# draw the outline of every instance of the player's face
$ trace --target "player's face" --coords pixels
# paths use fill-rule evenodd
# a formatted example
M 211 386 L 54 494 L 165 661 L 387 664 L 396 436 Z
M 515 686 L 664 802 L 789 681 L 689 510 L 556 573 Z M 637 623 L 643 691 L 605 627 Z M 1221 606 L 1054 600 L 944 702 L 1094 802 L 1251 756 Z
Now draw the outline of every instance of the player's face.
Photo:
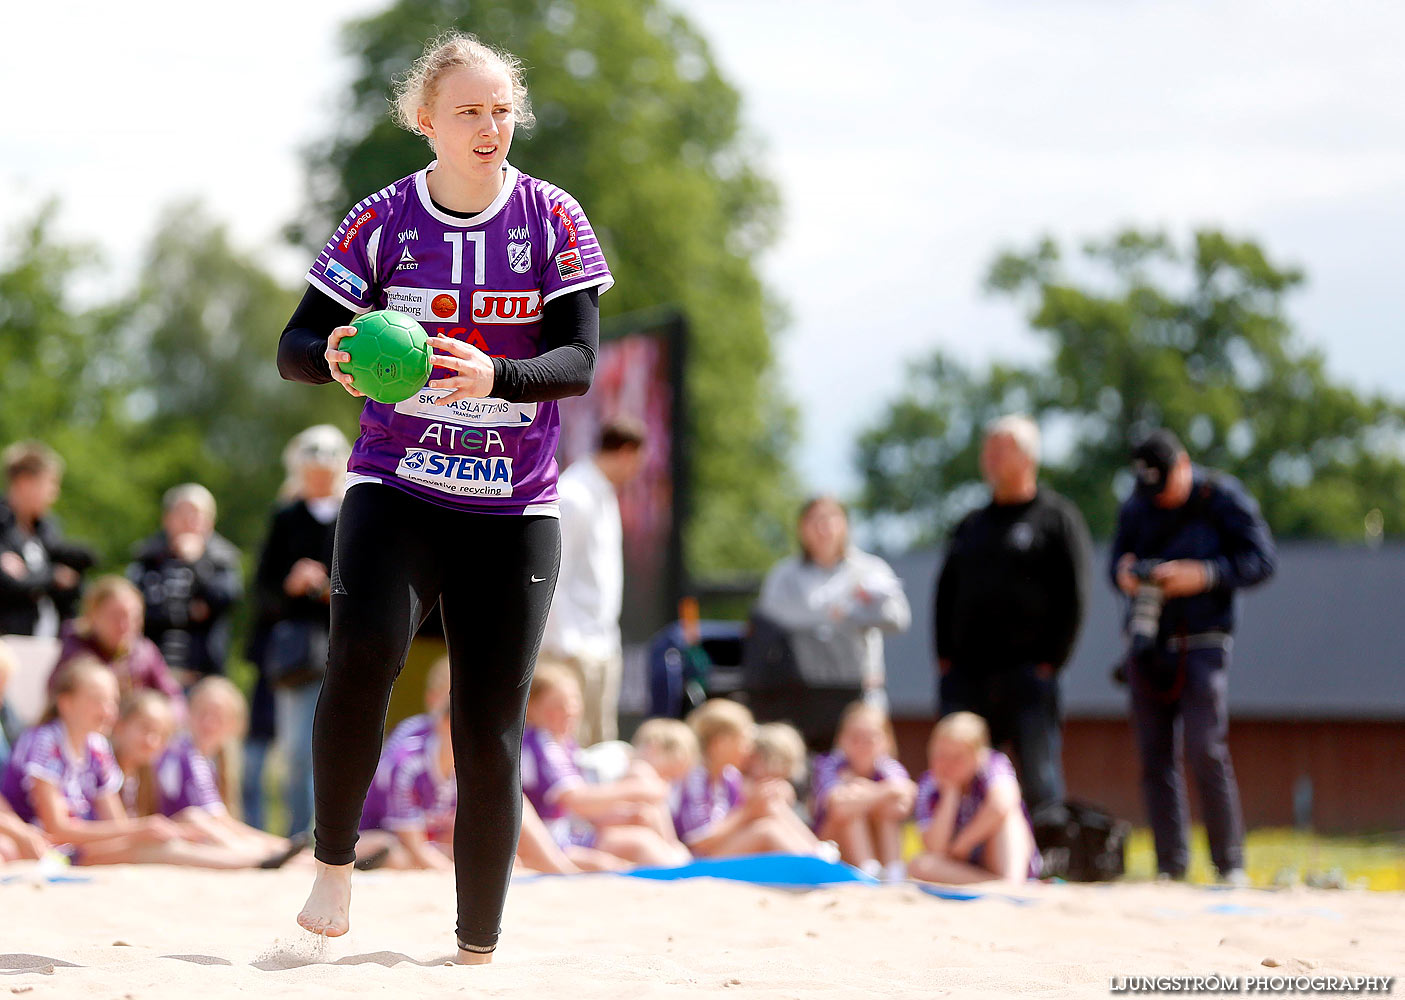
M 421 109 L 421 129 L 434 140 L 436 154 L 440 161 L 468 174 L 490 174 L 501 169 L 510 148 L 515 123 L 511 81 L 502 70 L 460 67 L 442 77 L 433 108 Z
M 126 594 L 115 594 L 96 606 L 87 619 L 94 635 L 102 647 L 110 653 L 123 651 L 130 642 L 140 635 L 143 624 L 143 610 L 139 600 Z
M 131 762 L 137 766 L 150 765 L 159 757 L 169 740 L 171 720 L 140 711 L 118 724 L 115 737 L 120 738 L 125 754 L 130 756 Z
M 550 691 L 540 699 L 540 712 L 543 728 L 560 738 L 574 734 L 583 712 L 582 696 L 574 685 L 566 685 Z
M 732 766 L 740 769 L 746 765 L 754 748 L 754 741 L 751 733 L 739 732 L 725 732 L 714 737 L 710 746 L 710 755 L 715 765 L 722 766 Z
M 233 713 L 228 712 L 226 708 L 217 698 L 204 697 L 197 700 L 191 705 L 189 715 L 189 726 L 196 745 L 204 751 L 213 750 L 228 739 L 233 728 Z
M 854 715 L 845 727 L 838 742 L 839 748 L 856 771 L 865 772 L 870 771 L 885 748 L 886 737 L 881 724 L 864 714 Z
M 116 678 L 108 672 L 95 673 L 84 679 L 70 694 L 61 696 L 59 700 L 60 715 L 69 729 L 81 733 L 108 733 L 117 719 L 118 692 Z
M 929 766 L 934 775 L 939 781 L 963 787 L 973 779 L 979 767 L 979 761 L 976 755 L 968 745 L 961 741 L 940 736 L 929 749 Z

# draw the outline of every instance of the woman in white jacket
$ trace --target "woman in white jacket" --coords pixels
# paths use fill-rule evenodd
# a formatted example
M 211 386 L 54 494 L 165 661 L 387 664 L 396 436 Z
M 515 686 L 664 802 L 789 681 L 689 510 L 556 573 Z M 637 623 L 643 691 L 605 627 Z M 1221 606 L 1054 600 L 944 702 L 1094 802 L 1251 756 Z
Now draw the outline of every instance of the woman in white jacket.
M 797 689 L 752 692 L 757 715 L 787 717 L 801 729 L 811 750 L 829 750 L 839 717 L 845 706 L 860 697 L 885 707 L 882 632 L 904 632 L 911 624 L 911 611 L 900 580 L 885 561 L 850 545 L 847 512 L 835 497 L 824 495 L 809 500 L 801 509 L 798 525 L 800 552 L 779 562 L 767 575 L 757 607 L 757 615 L 786 633 L 800 683 Z

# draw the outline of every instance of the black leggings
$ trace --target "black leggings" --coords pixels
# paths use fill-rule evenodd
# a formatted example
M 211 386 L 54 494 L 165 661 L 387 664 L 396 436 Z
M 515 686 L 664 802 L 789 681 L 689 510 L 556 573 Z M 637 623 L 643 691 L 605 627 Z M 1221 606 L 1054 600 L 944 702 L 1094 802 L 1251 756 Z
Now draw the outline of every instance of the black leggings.
M 329 660 L 313 724 L 316 858 L 332 866 L 352 863 L 365 798 L 377 766 L 392 683 L 403 666 L 413 635 L 439 600 L 451 665 L 451 721 L 459 808 L 454 833 L 459 945 L 471 951 L 491 951 L 496 944 L 521 821 L 520 754 L 527 694 L 557 576 L 560 556 L 560 525 L 555 517 L 490 515 L 450 510 L 383 484 L 357 484 L 347 491 L 337 523 L 333 569 Z

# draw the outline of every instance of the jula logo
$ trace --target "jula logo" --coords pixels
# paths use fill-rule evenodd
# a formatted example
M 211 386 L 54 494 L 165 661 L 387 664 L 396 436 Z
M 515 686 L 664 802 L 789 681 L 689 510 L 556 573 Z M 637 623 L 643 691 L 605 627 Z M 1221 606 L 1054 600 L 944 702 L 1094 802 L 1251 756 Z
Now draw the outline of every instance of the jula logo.
M 515 325 L 535 323 L 541 318 L 540 292 L 536 290 L 475 290 L 472 297 L 472 315 L 474 322 L 488 324 L 510 324 Z

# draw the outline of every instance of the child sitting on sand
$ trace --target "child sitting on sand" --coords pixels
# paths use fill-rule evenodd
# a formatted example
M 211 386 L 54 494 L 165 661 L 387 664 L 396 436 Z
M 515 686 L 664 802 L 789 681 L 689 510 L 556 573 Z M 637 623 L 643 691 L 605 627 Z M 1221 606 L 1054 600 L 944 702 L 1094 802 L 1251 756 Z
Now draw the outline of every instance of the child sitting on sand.
M 802 734 L 792 725 L 782 722 L 772 722 L 757 726 L 755 733 L 752 752 L 744 769 L 745 778 L 751 783 L 772 779 L 784 780 L 794 786 L 801 785 L 807 779 L 806 750 Z
M 176 725 L 170 700 L 164 693 L 145 688 L 122 699 L 110 742 L 116 761 L 124 776 L 120 794 L 124 809 L 129 816 L 139 817 L 159 814 L 159 790 L 155 775 L 155 765 L 170 744 Z
M 178 821 L 186 838 L 236 848 L 269 851 L 286 850 L 308 841 L 304 833 L 291 838 L 279 838 L 241 822 L 231 811 L 239 802 L 238 759 L 248 723 L 248 706 L 241 692 L 224 676 L 208 676 L 192 686 L 188 696 L 188 732 L 176 734 L 154 766 L 158 797 L 157 811 Z
M 573 736 L 584 708 L 578 681 L 570 670 L 553 665 L 542 665 L 536 670 L 528 702 L 522 756 L 523 791 L 564 852 L 581 867 L 592 868 L 614 864 L 595 855 L 601 852 L 635 865 L 668 866 L 685 864 L 691 858 L 674 834 L 667 810 L 668 786 L 657 778 L 631 774 L 617 781 L 594 785 L 587 783 L 573 759 L 576 746 Z
M 30 823 L 26 823 L 13 810 L 4 796 L 0 796 L 0 864 L 17 860 L 38 860 L 48 851 L 49 845 L 42 830 Z
M 629 774 L 663 781 L 675 790 L 682 778 L 698 764 L 700 753 L 696 737 L 687 724 L 678 719 L 654 718 L 641 723 L 632 740 L 633 758 Z
M 907 870 L 912 877 L 927 881 L 960 884 L 994 880 L 1018 882 L 1038 875 L 1038 857 L 1013 766 L 1005 755 L 990 748 L 988 726 L 982 718 L 970 712 L 956 712 L 942 719 L 934 728 L 928 746 L 929 771 L 923 775 L 917 792 L 916 819 L 923 836 L 924 851 L 911 861 Z
M 457 804 L 457 789 L 449 712 L 446 704 L 433 717 L 434 725 L 427 734 L 407 736 L 385 746 L 366 799 L 360 826 L 362 833 L 358 851 L 383 843 L 390 849 L 385 864 L 391 868 L 453 870 L 453 834 Z
M 386 740 L 384 750 L 389 751 L 399 742 L 410 737 L 423 737 L 433 730 L 436 718 L 450 707 L 450 665 L 448 656 L 437 658 L 426 673 L 424 696 L 425 712 L 407 717 L 398 724 Z
M 823 853 L 819 842 L 792 809 L 796 793 L 787 780 L 767 778 L 745 792 L 741 769 L 752 754 L 756 726 L 749 709 L 729 699 L 717 698 L 708 701 L 690 713 L 687 720 L 699 743 L 703 762 L 685 776 L 673 818 L 679 837 L 697 856 L 714 857 L 773 852 L 810 855 Z
M 143 689 L 159 690 L 171 697 L 177 718 L 183 720 L 185 712 L 183 691 L 154 642 L 143 634 L 145 603 L 140 590 L 124 577 L 111 575 L 98 578 L 83 595 L 81 617 L 63 626 L 60 655 L 49 683 L 49 694 L 53 696 L 59 670 L 71 659 L 82 657 L 94 658 L 109 667 L 118 681 L 119 698 Z
M 179 826 L 163 815 L 129 818 L 118 794 L 124 777 L 104 734 L 116 720 L 118 683 L 113 671 L 95 658 L 80 656 L 63 665 L 52 682 L 52 701 L 40 723 L 21 738 L 0 782 L 0 791 L 22 820 L 36 822 L 54 844 L 68 845 L 75 862 L 83 864 L 158 863 L 214 868 L 279 867 L 297 851 L 269 852 L 228 848 L 183 840 Z
M 894 742 L 887 714 L 870 704 L 858 700 L 847 706 L 840 718 L 833 750 L 814 759 L 810 798 L 814 829 L 819 839 L 837 842 L 843 860 L 871 875 L 895 881 L 904 877 L 901 858 L 902 824 L 913 808 L 917 788 L 902 765 L 892 755 Z

